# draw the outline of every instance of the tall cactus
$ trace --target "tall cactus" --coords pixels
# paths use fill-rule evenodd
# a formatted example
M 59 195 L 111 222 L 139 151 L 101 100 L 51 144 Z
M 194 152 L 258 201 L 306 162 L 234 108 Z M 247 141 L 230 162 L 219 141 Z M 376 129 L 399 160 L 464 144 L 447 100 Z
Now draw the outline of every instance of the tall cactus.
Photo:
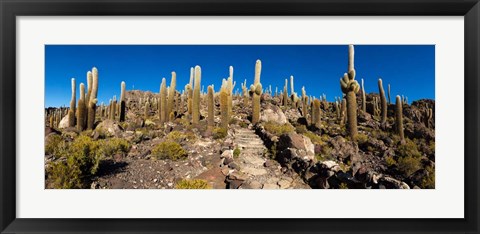
M 283 93 L 283 105 L 286 106 L 288 105 L 288 87 L 287 89 L 288 84 L 288 80 L 286 79 L 285 78 L 285 83 Z
M 78 101 L 77 114 L 77 129 L 78 131 L 82 131 L 85 130 L 86 118 L 86 114 L 85 95 L 85 87 L 83 83 L 80 83 L 80 97 Z
M 121 83 L 121 91 L 120 102 L 120 106 L 119 121 L 121 122 L 125 121 L 126 104 L 125 100 L 126 90 L 125 92 L 126 86 L 126 84 L 123 80 Z
M 347 109 L 347 102 L 345 98 L 342 98 L 341 107 L 341 112 L 340 125 L 344 125 L 347 121 L 347 113 L 346 115 Z
M 168 93 L 168 97 L 167 112 L 169 116 L 173 115 L 170 113 L 174 113 L 174 101 L 176 89 L 176 74 L 177 73 L 173 72 L 171 74 L 171 81 Z M 169 118 L 171 122 L 172 120 L 174 120 Z
M 149 99 L 147 99 L 144 106 L 144 120 L 147 120 L 149 116 L 150 111 L 149 110 L 150 104 L 148 100 Z
M 245 80 L 243 84 L 241 84 L 242 88 L 243 95 L 244 105 L 245 106 L 247 106 L 249 101 L 249 94 L 246 82 L 247 82 L 245 78 Z
M 98 101 L 97 97 L 98 91 L 98 72 L 97 68 L 93 67 L 91 73 L 93 78 L 93 82 L 90 90 L 90 87 L 89 89 L 88 110 L 87 125 L 87 129 L 93 129 L 95 121 L 96 113 L 96 105 Z M 90 82 L 90 77 L 89 80 Z
M 232 116 L 233 104 L 233 91 L 235 84 L 235 82 L 233 82 L 233 66 L 230 66 L 229 69 L 229 76 L 227 80 L 228 101 L 228 108 L 229 116 Z
M 364 80 L 362 77 L 361 81 L 362 91 L 362 110 L 365 114 L 366 112 L 366 95 L 364 85 Z
M 111 120 L 115 120 L 117 113 L 117 103 L 116 96 L 114 96 L 110 107 L 110 118 Z
M 228 127 L 229 119 L 230 119 L 228 111 L 228 94 L 227 89 L 224 84 L 224 86 L 220 89 L 219 100 L 220 98 L 220 106 L 221 122 L 220 124 L 222 128 L 226 128 Z
M 260 59 L 256 61 L 255 69 L 255 73 L 254 84 L 250 87 L 252 94 L 253 92 L 252 105 L 252 123 L 255 124 L 260 120 L 260 98 L 263 91 L 262 86 L 261 82 L 260 84 L 261 68 L 262 68 Z
M 71 88 L 72 94 L 70 104 L 70 108 L 68 112 L 68 125 L 69 127 L 73 127 L 75 126 L 75 122 L 76 104 L 76 85 L 75 78 L 72 78 L 71 81 Z
M 192 124 L 196 125 L 199 123 L 200 117 L 200 97 L 201 77 L 201 67 L 197 65 L 195 68 L 194 84 L 193 93 L 192 115 Z
M 160 122 L 162 123 L 166 122 L 167 118 L 168 118 L 167 113 L 167 94 L 166 79 L 164 78 L 162 78 L 161 86 L 160 91 L 160 106 L 159 104 L 160 110 L 159 112 L 160 116 Z
M 391 104 L 390 93 L 390 84 L 388 84 L 388 104 Z
M 396 97 L 396 108 L 395 112 L 396 120 L 396 126 L 397 134 L 399 134 L 402 144 L 404 141 L 404 136 L 403 117 L 403 110 L 401 98 L 398 94 Z
M 306 94 L 305 88 L 303 85 L 302 90 L 302 113 L 303 117 L 307 118 L 307 110 L 308 102 L 308 98 Z
M 313 101 L 312 118 L 312 123 L 316 128 L 320 129 L 321 125 L 320 108 L 320 100 L 316 99 Z
M 208 127 L 213 127 L 214 125 L 214 90 L 213 85 L 210 85 L 209 87 L 208 85 L 207 101 L 208 114 L 207 123 Z
M 429 108 L 427 103 L 427 105 L 425 109 L 425 118 L 424 116 L 425 122 L 425 126 L 428 128 L 432 127 L 431 126 L 430 121 L 432 120 L 433 116 L 433 112 L 432 108 Z
M 356 93 L 359 91 L 360 87 L 358 83 L 355 79 L 355 75 L 356 73 L 354 67 L 354 49 L 353 45 L 349 45 L 348 75 L 346 72 L 341 80 L 340 78 L 341 89 L 344 94 L 346 94 L 347 102 L 347 113 L 348 131 L 350 136 L 352 140 L 355 140 L 358 132 L 357 127 L 357 112 Z
M 383 87 L 383 84 L 382 79 L 379 79 L 378 81 L 378 85 L 380 97 L 381 111 L 381 124 L 384 126 L 387 120 L 387 102 L 385 94 Z

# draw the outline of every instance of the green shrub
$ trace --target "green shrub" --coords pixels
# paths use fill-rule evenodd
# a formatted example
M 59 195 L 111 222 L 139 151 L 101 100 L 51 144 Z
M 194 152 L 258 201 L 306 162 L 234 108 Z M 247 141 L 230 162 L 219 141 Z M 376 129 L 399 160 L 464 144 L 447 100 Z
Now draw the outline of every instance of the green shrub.
M 248 123 L 241 121 L 240 123 L 239 121 L 239 126 L 243 128 L 247 128 L 248 127 Z
M 400 144 L 397 148 L 397 154 L 400 158 L 405 157 L 409 157 L 417 158 L 421 157 L 421 153 L 419 152 L 416 143 L 411 140 L 407 138 L 406 138 L 404 144 Z
M 66 189 L 77 188 L 85 188 L 85 180 L 90 176 L 95 174 L 98 170 L 100 163 L 103 157 L 103 153 L 99 149 L 99 142 L 93 140 L 87 136 L 81 135 L 74 140 L 62 153 L 61 157 L 66 160 L 61 159 L 51 163 L 51 166 L 47 172 L 47 177 L 54 188 L 62 188 Z
M 314 144 L 323 146 L 324 144 L 323 140 L 322 142 L 322 137 L 312 132 L 307 130 L 304 134 L 306 137 L 310 138 L 310 139 L 312 142 Z
M 186 180 L 188 179 L 183 179 L 176 184 L 175 188 L 178 189 L 210 189 L 212 188 L 208 183 L 206 180 L 198 179 Z
M 434 189 L 435 187 L 435 169 L 432 167 L 426 167 L 426 169 L 428 173 L 428 175 L 423 178 L 420 185 L 422 188 L 429 189 Z
M 303 134 L 307 132 L 308 131 L 305 125 L 299 125 L 295 126 L 295 129 L 298 134 Z
M 58 154 L 58 148 L 61 143 L 64 142 L 62 136 L 55 134 L 51 135 L 46 137 L 45 148 L 45 155 L 55 155 L 57 152 Z
M 340 182 L 339 189 L 348 189 L 348 188 L 347 184 L 342 182 L 341 184 Z
M 233 152 L 233 156 L 234 158 L 238 158 L 241 152 L 239 148 L 235 148 Z
M 388 167 L 390 167 L 396 165 L 396 163 L 395 159 L 391 156 L 386 156 L 385 159 L 385 161 Z
M 152 151 L 151 154 L 154 158 L 159 159 L 166 159 L 177 160 L 186 158 L 188 155 L 187 151 L 184 150 L 181 145 L 176 142 L 170 141 L 165 141 L 155 146 Z
M 222 139 L 226 137 L 227 135 L 227 128 L 226 128 L 216 127 L 218 128 L 214 128 L 213 133 L 213 138 L 216 139 Z
M 283 134 L 290 133 L 295 131 L 295 129 L 292 125 L 288 123 L 281 125 L 277 123 L 269 121 L 269 122 L 264 123 L 264 126 L 265 130 L 277 136 L 279 136 Z
M 411 156 L 405 156 L 407 157 L 402 157 L 398 158 L 397 163 L 397 169 L 404 173 L 405 176 L 407 177 L 413 174 L 413 173 L 421 168 L 421 163 L 420 158 Z
M 102 141 L 100 147 L 101 152 L 106 156 L 112 156 L 119 153 L 127 153 L 130 149 L 131 145 L 130 144 L 127 140 L 119 138 L 113 138 Z
M 359 145 L 361 145 L 365 144 L 368 140 L 368 136 L 364 134 L 360 133 L 358 133 L 355 137 L 355 139 Z
M 189 132 L 185 133 L 178 131 L 171 131 L 166 137 L 167 140 L 176 141 L 174 142 L 181 143 L 182 141 L 189 140 L 191 141 L 196 139 L 196 137 L 193 133 Z

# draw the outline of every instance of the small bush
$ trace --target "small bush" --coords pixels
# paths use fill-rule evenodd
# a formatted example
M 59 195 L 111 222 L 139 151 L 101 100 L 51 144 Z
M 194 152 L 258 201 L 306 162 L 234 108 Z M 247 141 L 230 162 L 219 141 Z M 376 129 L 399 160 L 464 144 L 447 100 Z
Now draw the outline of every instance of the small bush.
M 208 183 L 206 180 L 198 179 L 186 180 L 188 179 L 183 179 L 176 184 L 175 188 L 178 189 L 210 189 L 212 188 Z
M 403 172 L 406 177 L 407 177 L 411 175 L 415 172 L 421 168 L 421 163 L 420 158 L 411 156 L 408 156 L 404 157 L 400 157 L 397 161 L 397 168 L 402 172 Z
M 348 189 L 348 188 L 347 184 L 342 182 L 341 184 L 340 182 L 339 189 Z
M 184 150 L 181 145 L 175 142 L 171 141 L 166 141 L 159 144 L 154 147 L 151 153 L 151 155 L 157 159 L 166 159 L 177 160 L 186 158 L 188 155 L 187 151 Z
M 172 131 L 166 136 L 167 140 L 176 141 L 174 142 L 181 143 L 182 141 L 189 140 L 195 140 L 196 138 L 196 136 L 192 133 L 183 133 L 179 131 Z
M 390 167 L 396 165 L 396 163 L 395 159 L 391 156 L 386 156 L 385 159 L 385 161 L 388 167 Z
M 426 169 L 428 173 L 428 175 L 423 178 L 420 185 L 422 188 L 429 189 L 434 189 L 435 187 L 435 169 L 432 167 L 427 167 Z
M 308 131 L 305 125 L 297 125 L 295 128 L 296 132 L 299 134 L 303 134 L 307 132 Z
M 127 140 L 118 138 L 113 138 L 106 140 L 101 143 L 100 148 L 101 152 L 106 156 L 112 156 L 119 153 L 124 153 L 128 152 L 131 146 L 129 142 Z
M 235 148 L 233 152 L 233 156 L 234 158 L 238 158 L 241 152 L 239 148 Z
M 365 144 L 368 140 L 368 136 L 364 134 L 358 133 L 355 137 L 356 142 L 360 145 L 361 145 Z
M 248 123 L 241 121 L 240 123 L 239 121 L 239 126 L 243 128 L 247 128 L 248 127 Z
M 222 139 L 226 137 L 227 135 L 227 129 L 225 128 L 218 127 L 213 130 L 213 138 L 216 139 Z
M 282 134 L 290 133 L 295 131 L 295 129 L 292 125 L 288 123 L 281 125 L 274 122 L 266 122 L 264 125 L 265 130 L 277 136 L 284 135 Z
M 416 143 L 411 140 L 407 138 L 404 140 L 406 140 L 404 144 L 400 144 L 397 148 L 397 154 L 400 158 L 405 157 L 410 157 L 417 158 L 421 157 L 421 153 L 419 152 Z
M 54 134 L 47 137 L 46 136 L 45 149 L 45 155 L 54 155 L 56 154 L 58 150 L 58 146 L 63 142 L 64 142 L 63 138 L 60 135 Z
M 98 170 L 101 161 L 103 157 L 103 153 L 99 149 L 99 142 L 93 140 L 87 136 L 78 136 L 61 155 L 65 160 L 58 160 L 52 163 L 47 172 L 48 179 L 50 180 L 54 188 L 65 188 L 63 189 L 81 188 L 85 187 L 85 180 L 90 176 L 95 174 Z
M 321 137 L 318 135 L 312 132 L 307 130 L 304 134 L 306 136 L 311 140 L 313 144 L 320 145 L 324 145 L 324 142 L 322 141 L 322 137 Z

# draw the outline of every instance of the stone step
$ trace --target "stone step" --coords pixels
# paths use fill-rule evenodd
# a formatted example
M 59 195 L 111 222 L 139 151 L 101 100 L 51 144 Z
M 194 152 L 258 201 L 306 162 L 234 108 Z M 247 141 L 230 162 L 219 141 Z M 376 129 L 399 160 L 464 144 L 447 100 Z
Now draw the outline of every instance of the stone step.
M 264 142 L 244 142 L 239 141 L 235 142 L 237 144 L 235 145 L 240 145 L 248 147 L 250 146 L 253 147 L 265 147 L 263 143 Z

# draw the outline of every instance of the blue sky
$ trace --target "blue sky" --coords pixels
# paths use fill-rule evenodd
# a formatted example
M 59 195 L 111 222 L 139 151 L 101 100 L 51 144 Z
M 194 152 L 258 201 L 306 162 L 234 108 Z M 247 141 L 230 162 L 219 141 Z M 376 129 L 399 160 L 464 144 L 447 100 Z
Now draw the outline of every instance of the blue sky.
M 308 95 L 318 96 L 326 93 L 328 101 L 333 101 L 335 96 L 342 96 L 339 80 L 348 67 L 348 45 L 343 45 L 45 45 L 45 107 L 69 105 L 71 94 L 71 78 L 77 78 L 77 101 L 79 96 L 78 89 L 80 83 L 86 84 L 86 73 L 94 66 L 99 70 L 99 89 L 98 94 L 99 102 L 107 102 L 113 95 L 120 96 L 120 83 L 125 80 L 127 90 L 136 89 L 158 93 L 162 77 L 166 77 L 169 85 L 172 70 L 177 73 L 177 90 L 182 89 L 189 80 L 190 68 L 200 64 L 202 71 L 202 85 L 207 86 L 213 83 L 217 92 L 220 88 L 222 79 L 228 77 L 229 66 L 234 66 L 234 79 L 237 83 L 235 89 L 241 90 L 241 84 L 246 78 L 248 87 L 253 82 L 255 62 L 259 58 L 262 62 L 261 82 L 264 88 L 272 84 L 272 90 L 283 90 L 284 80 L 293 74 L 295 81 L 295 91 L 300 94 L 304 85 Z M 408 96 L 409 102 L 424 98 L 435 99 L 435 45 L 355 45 L 355 66 L 358 83 L 364 77 L 366 92 L 378 92 L 377 79 L 382 78 L 386 90 L 387 84 L 391 84 L 392 102 L 396 94 Z

